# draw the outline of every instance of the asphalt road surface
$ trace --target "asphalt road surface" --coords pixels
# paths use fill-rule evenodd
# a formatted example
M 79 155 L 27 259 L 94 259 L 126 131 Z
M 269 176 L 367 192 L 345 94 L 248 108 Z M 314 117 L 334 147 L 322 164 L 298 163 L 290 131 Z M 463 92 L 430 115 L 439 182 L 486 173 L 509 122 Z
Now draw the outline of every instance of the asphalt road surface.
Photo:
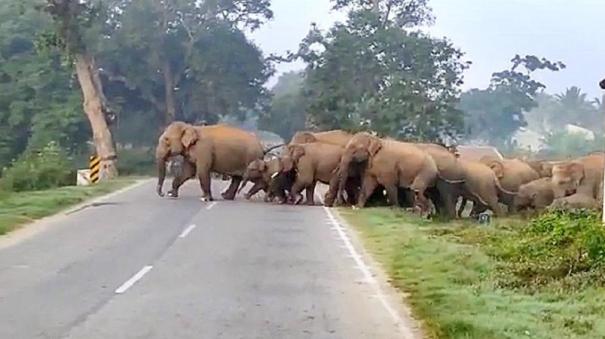
M 126 191 L 107 197 L 92 205 L 29 227 L 36 232 L 24 236 L 16 233 L 16 239 L 0 239 L 0 338 L 373 338 L 410 338 L 414 335 L 401 311 L 398 298 L 383 292 L 348 230 L 336 215 L 323 207 L 285 206 L 239 200 L 208 203 L 198 201 L 199 189 L 195 181 L 187 184 L 178 200 L 155 197 L 153 183 L 148 181 Z M 213 193 L 218 197 L 225 183 L 214 180 Z

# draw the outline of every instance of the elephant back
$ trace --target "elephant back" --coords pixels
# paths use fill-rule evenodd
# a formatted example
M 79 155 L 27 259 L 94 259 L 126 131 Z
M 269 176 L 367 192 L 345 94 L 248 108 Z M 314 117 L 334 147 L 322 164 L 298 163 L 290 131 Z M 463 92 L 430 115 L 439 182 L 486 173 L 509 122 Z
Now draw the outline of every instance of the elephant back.
M 432 158 L 437 166 L 439 178 L 449 182 L 460 182 L 464 180 L 464 170 L 455 155 L 446 148 L 440 145 L 420 143 L 415 146 L 417 146 L 429 154 Z

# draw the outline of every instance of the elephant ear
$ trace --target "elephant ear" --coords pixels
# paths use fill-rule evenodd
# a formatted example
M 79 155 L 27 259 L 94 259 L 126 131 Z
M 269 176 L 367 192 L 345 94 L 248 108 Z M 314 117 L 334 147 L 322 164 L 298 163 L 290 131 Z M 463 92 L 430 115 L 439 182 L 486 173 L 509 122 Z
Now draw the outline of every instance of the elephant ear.
M 371 156 L 377 155 L 375 154 L 379 152 L 382 147 L 382 142 L 379 138 L 375 137 L 371 137 L 369 142 L 368 149 L 369 152 Z
M 185 148 L 189 148 L 195 144 L 198 141 L 199 137 L 198 133 L 197 133 L 196 129 L 190 126 L 190 127 L 185 128 L 182 135 L 181 140 L 182 143 Z
M 490 167 L 495 174 L 498 179 L 501 179 L 504 175 L 504 167 L 502 162 L 495 160 L 492 161 L 488 163 L 488 167 Z
M 572 162 L 569 166 L 568 168 L 571 179 L 573 180 L 576 185 L 580 185 L 585 176 L 584 166 L 582 163 L 576 162 Z
M 305 155 L 305 150 L 303 146 L 299 145 L 291 145 L 287 147 L 290 155 L 294 161 L 298 161 L 301 157 Z

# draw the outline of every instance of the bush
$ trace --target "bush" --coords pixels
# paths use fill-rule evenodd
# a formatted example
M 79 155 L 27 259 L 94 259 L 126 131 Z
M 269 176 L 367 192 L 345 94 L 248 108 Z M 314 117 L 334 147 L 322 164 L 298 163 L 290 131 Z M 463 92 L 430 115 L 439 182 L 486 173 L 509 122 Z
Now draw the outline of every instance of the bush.
M 544 214 L 529 222 L 528 227 L 507 237 L 494 240 L 493 253 L 502 260 L 502 266 L 499 275 L 499 280 L 502 285 L 509 287 L 535 288 L 554 283 L 567 287 L 576 288 L 587 283 L 598 285 L 605 283 L 605 228 L 602 224 L 601 213 L 587 210 L 575 210 L 573 211 L 552 211 Z
M 56 142 L 51 142 L 38 151 L 27 150 L 4 171 L 2 179 L 0 181 L 0 186 L 3 190 L 10 191 L 22 191 L 41 190 L 56 187 L 69 185 L 75 183 L 75 173 L 71 165 L 71 161 L 64 150 L 59 147 Z
M 118 172 L 122 175 L 149 175 L 154 173 L 155 169 L 155 160 L 153 150 L 143 149 L 136 149 L 122 149 L 118 151 Z

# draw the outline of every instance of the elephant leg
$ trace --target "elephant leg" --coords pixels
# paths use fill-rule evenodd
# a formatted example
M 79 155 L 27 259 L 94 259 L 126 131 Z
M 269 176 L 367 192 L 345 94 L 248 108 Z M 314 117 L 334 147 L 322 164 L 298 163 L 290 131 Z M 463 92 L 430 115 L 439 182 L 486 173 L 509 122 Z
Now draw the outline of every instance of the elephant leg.
M 314 206 L 315 205 L 314 198 L 316 183 L 316 181 L 313 181 L 312 183 L 305 188 L 306 198 L 306 204 L 312 206 Z
M 249 199 L 261 190 L 266 190 L 266 185 L 264 182 L 260 181 L 256 182 L 255 182 L 253 186 L 245 195 L 245 199 L 249 200 Z
M 211 174 L 209 170 L 202 170 L 204 171 L 199 171 L 198 176 L 202 192 L 202 196 L 201 200 L 204 201 L 212 201 L 214 200 L 212 196 L 211 187 Z
M 464 211 L 467 205 L 468 201 L 469 200 L 465 197 L 462 197 L 462 198 L 459 208 L 458 206 L 457 215 L 460 219 L 461 218 Z
M 294 183 L 290 192 L 290 196 L 293 203 L 293 204 L 297 205 L 301 203 L 303 199 L 301 192 L 305 187 L 306 185 L 297 179 Z
M 188 180 L 194 177 L 196 173 L 195 166 L 191 163 L 185 160 L 183 163 L 182 169 L 179 174 L 180 175 L 175 176 L 172 182 L 172 188 L 170 192 L 168 192 L 168 197 L 178 197 L 178 192 L 180 187 Z
M 393 184 L 388 184 L 390 185 L 384 185 L 385 189 L 387 193 L 387 197 L 389 204 L 393 207 L 399 207 L 399 195 L 398 188 L 397 186 Z
M 359 196 L 358 200 L 357 205 L 359 208 L 363 208 L 365 205 L 368 198 L 374 191 L 378 185 L 377 179 L 369 175 L 365 175 L 362 182 L 362 187 Z
M 439 206 L 441 210 L 440 213 L 448 218 L 456 218 L 457 215 L 456 210 L 456 199 L 457 197 L 455 193 L 456 189 L 454 188 L 453 184 L 440 180 L 438 180 L 436 187 L 438 197 L 435 199 L 439 199 Z
M 231 178 L 231 182 L 229 186 L 226 191 L 225 191 L 220 195 L 226 200 L 234 200 L 238 188 L 240 184 L 243 179 L 243 177 L 239 176 L 232 176 Z
M 478 217 L 478 215 L 486 211 L 488 208 L 489 207 L 482 203 L 480 203 L 474 202 L 473 205 L 472 209 L 470 213 L 470 216 L 474 218 Z
M 345 187 L 345 191 L 347 196 L 347 200 L 346 200 L 349 205 L 355 205 L 357 202 L 359 194 L 359 187 L 351 180 L 349 180 L 346 185 Z

